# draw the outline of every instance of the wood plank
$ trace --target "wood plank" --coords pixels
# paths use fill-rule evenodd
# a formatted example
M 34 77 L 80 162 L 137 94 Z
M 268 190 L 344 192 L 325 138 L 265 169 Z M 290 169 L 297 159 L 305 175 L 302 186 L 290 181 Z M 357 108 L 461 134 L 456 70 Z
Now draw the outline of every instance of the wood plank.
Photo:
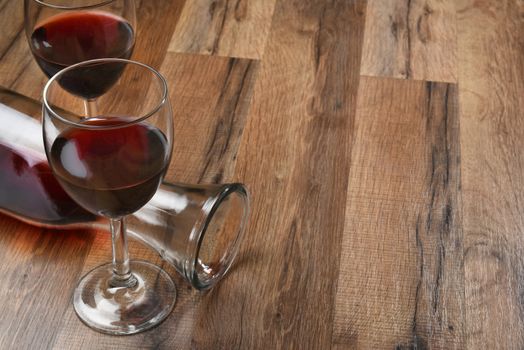
M 0 227 L 11 234 L 0 234 L 0 258 L 3 263 L 2 278 L 4 286 L 0 291 L 0 296 L 4 302 L 0 304 L 0 349 L 34 349 L 36 345 L 41 348 L 50 348 L 54 342 L 57 334 L 56 330 L 62 325 L 64 312 L 69 309 L 73 290 L 80 276 L 81 268 L 94 237 L 94 233 L 79 230 L 75 232 L 45 230 L 29 226 L 0 214 Z
M 185 54 L 168 53 L 160 71 L 171 84 L 170 96 L 174 111 L 175 131 L 173 159 L 167 176 L 168 180 L 191 183 L 217 183 L 234 180 L 234 167 L 241 137 L 247 117 L 259 62 L 253 60 Z
M 173 159 L 166 179 L 191 182 L 205 182 L 232 181 L 235 161 L 243 128 L 246 120 L 258 62 L 253 60 L 169 53 L 160 69 L 173 88 L 170 93 L 175 119 L 175 140 Z M 88 329 L 76 316 L 72 308 L 67 309 L 64 316 L 66 326 L 59 331 L 54 349 L 92 349 L 109 348 L 117 345 L 122 348 L 190 348 L 192 344 L 192 333 L 197 326 L 206 321 L 207 313 L 199 311 L 203 304 L 209 307 L 221 301 L 216 300 L 213 293 L 203 294 L 192 290 L 176 271 L 165 263 L 153 252 L 135 243 L 130 242 L 130 256 L 154 262 L 167 270 L 177 283 L 178 299 L 174 310 L 170 317 L 152 332 L 143 333 L 130 337 L 114 337 L 101 334 Z M 111 245 L 109 235 L 98 235 L 92 247 L 83 269 L 84 273 L 104 261 L 111 261 Z
M 495 2 L 460 0 L 457 4 L 459 44 L 459 68 L 461 116 L 461 138 L 463 173 L 464 219 L 465 243 L 464 247 L 467 348 L 472 349 L 484 348 L 499 349 L 520 349 L 524 347 L 524 311 L 523 306 L 524 284 L 524 223 L 523 218 L 524 188 L 523 172 L 524 164 L 524 121 L 522 113 L 524 107 L 524 2 L 507 0 Z
M 137 33 L 135 49 L 132 59 L 148 64 L 158 69 L 162 64 L 170 39 L 182 10 L 185 0 L 159 0 L 154 2 L 148 1 L 140 1 L 137 10 Z M 25 34 L 22 27 L 21 32 L 15 37 L 10 45 L 0 52 L 0 85 L 10 88 L 34 99 L 41 100 L 42 91 L 47 79 L 34 60 L 27 43 Z M 9 2 L 19 7 L 16 12 L 22 13 L 22 18 L 15 17 L 23 27 L 23 2 Z M 9 11 L 1 11 L 0 16 L 4 15 L 7 19 L 11 15 Z
M 2 18 L 2 26 L 3 32 L 0 38 L 0 60 L 2 60 L 4 56 L 13 46 L 16 42 L 18 37 L 22 36 L 25 40 L 24 23 L 24 16 L 23 11 L 19 11 L 21 3 L 10 1 L 0 1 L 0 18 Z
M 275 0 L 194 0 L 187 2 L 169 47 L 169 51 L 185 53 L 195 53 L 243 58 L 260 59 L 263 55 L 267 37 L 271 24 Z
M 199 309 L 202 322 L 196 323 L 193 335 L 195 348 L 286 349 L 303 348 L 330 349 L 334 298 L 349 165 L 349 155 L 344 146 L 350 142 L 355 107 L 364 19 L 365 1 L 340 1 L 328 2 L 320 1 L 277 1 L 272 28 L 255 87 L 250 113 L 241 143 L 236 170 L 237 176 L 247 184 L 252 194 L 252 214 L 240 258 L 235 270 Z
M 366 27 L 361 71 L 362 75 L 392 77 L 408 79 L 450 82 L 457 82 L 456 54 L 457 49 L 456 36 L 455 0 L 375 0 L 369 2 L 367 10 Z
M 19 90 L 23 94 L 34 99 L 40 100 L 42 88 L 45 83 L 46 79 L 44 75 L 39 69 L 33 58 L 27 43 L 24 27 L 24 14 L 22 1 L 6 1 L 0 5 L 0 23 L 2 23 L 2 31 L 6 31 L 0 38 L 0 85 L 11 88 L 21 79 L 25 79 L 21 75 L 30 77 L 33 87 Z
M 132 59 L 149 65 L 156 69 L 160 69 L 168 48 L 171 37 L 179 21 L 186 0 L 166 0 L 142 1 L 137 9 L 137 23 L 138 31 L 136 39 L 135 53 L 133 54 Z
M 459 124 L 456 86 L 450 84 L 363 77 L 360 84 L 348 194 L 336 304 L 334 339 L 336 344 L 363 349 L 377 348 L 418 349 L 437 348 L 441 349 L 463 348 L 463 302 L 462 233 L 461 229 Z

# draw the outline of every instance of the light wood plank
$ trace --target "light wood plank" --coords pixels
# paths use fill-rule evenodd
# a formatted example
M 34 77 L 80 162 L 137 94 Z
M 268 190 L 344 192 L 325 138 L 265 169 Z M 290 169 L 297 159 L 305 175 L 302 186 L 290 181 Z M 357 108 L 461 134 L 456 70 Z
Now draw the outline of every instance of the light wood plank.
M 438 348 L 443 349 L 463 349 L 463 287 L 460 182 L 459 125 L 456 87 L 449 84 L 374 78 L 370 77 L 361 79 L 357 109 L 356 131 L 351 158 L 351 167 L 337 296 L 334 335 L 334 343 L 361 349 L 379 348 L 416 349 Z
M 350 141 L 356 101 L 365 5 L 365 1 L 315 1 L 301 2 L 277 1 L 272 29 L 257 80 L 249 116 L 239 152 L 236 170 L 238 177 L 248 185 L 252 194 L 252 214 L 240 260 L 234 273 L 214 292 L 213 299 L 200 308 L 207 317 L 194 329 L 195 348 L 286 349 L 300 348 L 327 349 L 331 347 L 331 324 L 343 220 L 349 160 L 345 147 Z
M 457 48 L 456 39 L 456 24 L 454 0 L 375 0 L 368 3 L 366 22 L 366 27 L 361 71 L 362 75 L 393 77 L 409 79 L 450 82 L 457 82 L 456 53 Z
M 260 59 L 263 55 L 267 37 L 270 27 L 274 8 L 275 0 L 193 0 L 187 2 L 169 47 L 169 52 L 194 53 L 244 58 Z
M 463 173 L 465 253 L 464 257 L 466 285 L 467 348 L 472 349 L 484 348 L 497 349 L 520 349 L 524 347 L 524 234 L 523 206 L 524 200 L 524 154 L 524 117 L 524 3 L 520 1 L 506 0 L 494 2 L 459 0 L 457 4 L 458 19 L 461 120 L 461 138 Z

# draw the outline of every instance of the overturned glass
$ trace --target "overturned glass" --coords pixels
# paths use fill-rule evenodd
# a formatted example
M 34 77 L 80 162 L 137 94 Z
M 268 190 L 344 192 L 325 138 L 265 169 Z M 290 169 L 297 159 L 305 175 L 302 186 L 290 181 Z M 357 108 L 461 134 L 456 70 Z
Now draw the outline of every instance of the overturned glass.
M 235 259 L 244 232 L 249 210 L 249 197 L 245 187 L 238 183 L 229 184 L 195 185 L 163 183 L 150 201 L 138 211 L 128 217 L 127 228 L 129 235 L 154 249 L 165 260 L 174 266 L 179 273 L 196 289 L 205 290 L 214 286 L 227 272 Z M 0 87 L 0 125 L 9 126 L 0 133 L 0 212 L 36 226 L 58 229 L 74 229 L 85 228 L 109 231 L 109 224 L 107 220 L 96 216 L 82 209 L 61 189 L 48 166 L 43 148 L 40 123 L 27 115 L 37 115 L 41 113 L 39 103 Z

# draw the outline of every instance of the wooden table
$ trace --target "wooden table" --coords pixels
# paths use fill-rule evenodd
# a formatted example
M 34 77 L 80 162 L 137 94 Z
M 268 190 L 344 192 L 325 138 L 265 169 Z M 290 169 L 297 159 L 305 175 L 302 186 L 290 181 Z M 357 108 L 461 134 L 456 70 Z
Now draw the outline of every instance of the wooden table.
M 164 265 L 178 283 L 179 299 L 171 316 L 161 326 L 137 336 L 117 337 L 98 334 L 80 323 L 71 307 L 71 295 L 81 274 L 110 258 L 109 236 L 94 232 L 61 232 L 35 228 L 1 215 L 0 220 L 0 349 L 107 349 L 111 348 L 198 349 L 522 349 L 524 345 L 524 7 L 522 0 L 141 0 L 138 12 L 138 40 L 134 58 L 158 68 L 168 80 L 176 121 L 176 143 L 168 179 L 195 183 L 242 181 L 252 192 L 252 213 L 240 256 L 229 276 L 206 295 L 190 289 L 174 270 Z M 22 1 L 0 0 L 0 84 L 39 100 L 45 78 L 30 55 L 23 30 Z M 162 264 L 155 254 L 135 244 L 130 254 Z

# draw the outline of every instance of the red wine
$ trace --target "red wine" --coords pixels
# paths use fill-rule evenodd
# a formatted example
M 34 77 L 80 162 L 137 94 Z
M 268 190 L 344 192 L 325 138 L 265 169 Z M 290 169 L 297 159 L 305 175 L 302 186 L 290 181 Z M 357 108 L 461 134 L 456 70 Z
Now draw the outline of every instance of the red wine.
M 34 56 L 41 69 L 50 77 L 67 66 L 90 59 L 110 57 L 127 58 L 131 56 L 134 45 L 134 32 L 129 22 L 115 15 L 99 11 L 77 11 L 60 14 L 50 17 L 36 27 L 31 36 L 30 45 Z M 112 65 L 87 67 L 63 78 L 59 83 L 67 90 L 72 93 L 87 98 L 94 98 L 101 95 L 114 84 L 119 77 L 124 66 L 116 63 Z
M 24 218 L 28 217 L 47 225 L 64 225 L 72 223 L 88 222 L 94 220 L 94 215 L 79 207 L 60 186 L 54 177 L 45 159 L 41 155 L 33 154 L 28 150 L 22 152 L 6 144 L 0 144 L 0 208 L 5 208 L 17 217 Z
M 129 119 L 118 117 L 109 118 L 103 117 L 87 119 L 84 123 L 93 126 L 115 126 L 110 129 L 100 129 L 72 128 L 64 130 L 54 141 L 49 155 L 50 163 L 60 184 L 75 201 L 90 212 L 109 217 L 117 218 L 131 213 L 139 209 L 151 199 L 160 184 L 169 159 L 169 148 L 165 135 L 155 127 L 142 123 L 123 126 Z

